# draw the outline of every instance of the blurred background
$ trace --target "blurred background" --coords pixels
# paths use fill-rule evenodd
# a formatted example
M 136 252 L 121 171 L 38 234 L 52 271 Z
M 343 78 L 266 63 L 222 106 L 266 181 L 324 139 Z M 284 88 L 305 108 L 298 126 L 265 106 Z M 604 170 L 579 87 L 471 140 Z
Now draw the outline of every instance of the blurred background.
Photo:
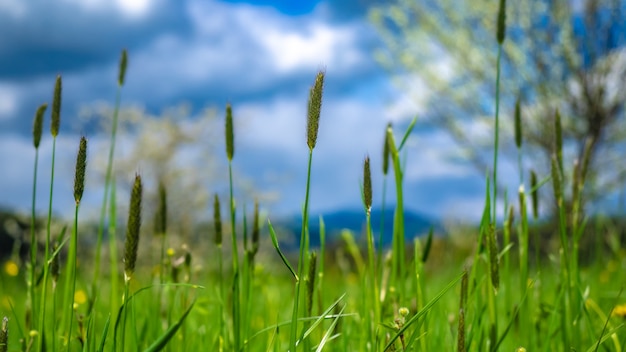
M 235 179 L 239 207 L 251 208 L 256 197 L 270 217 L 297 217 L 303 204 L 307 157 L 305 126 L 308 91 L 318 70 L 327 71 L 319 137 L 313 160 L 311 208 L 312 214 L 344 214 L 361 211 L 360 185 L 365 155 L 372 158 L 374 204 L 382 204 L 382 151 L 385 126 L 391 121 L 398 140 L 416 115 L 418 122 L 405 147 L 405 206 L 427 224 L 455 221 L 478 222 L 483 208 L 486 175 L 492 162 L 497 47 L 495 26 L 498 2 L 447 0 L 404 1 L 330 0 L 323 1 L 99 0 L 1 0 L 0 13 L 0 207 L 11 212 L 30 212 L 33 162 L 32 121 L 38 105 L 51 102 L 55 76 L 63 75 L 62 129 L 58 139 L 53 211 L 58 217 L 73 217 L 73 173 L 79 138 L 85 134 L 89 140 L 87 183 L 81 211 L 82 218 L 97 218 L 100 209 L 120 51 L 127 48 L 130 61 L 121 97 L 120 133 L 114 162 L 121 209 L 128 201 L 128 187 L 136 171 L 143 175 L 147 197 L 154 197 L 159 179 L 168 185 L 173 217 L 190 222 L 210 219 L 212 193 L 226 197 L 228 181 L 223 134 L 224 105 L 232 103 L 235 121 Z M 528 171 L 533 168 L 542 179 L 549 174 L 549 159 L 553 151 L 553 122 L 557 109 L 563 119 L 566 174 L 572 176 L 574 161 L 581 159 L 586 145 L 591 149 L 585 193 L 586 210 L 623 215 L 626 172 L 626 127 L 624 112 L 626 88 L 626 1 L 574 0 L 557 2 L 538 0 L 508 3 L 507 34 L 502 53 L 500 187 L 508 193 L 508 202 L 516 202 L 518 186 L 529 182 Z M 47 211 L 52 141 L 47 113 L 40 154 L 37 208 L 42 215 Z M 521 174 L 513 132 L 513 111 L 519 98 L 524 130 Z M 542 216 L 549 217 L 552 204 L 549 187 L 542 188 Z M 389 177 L 387 203 L 393 207 L 393 177 Z

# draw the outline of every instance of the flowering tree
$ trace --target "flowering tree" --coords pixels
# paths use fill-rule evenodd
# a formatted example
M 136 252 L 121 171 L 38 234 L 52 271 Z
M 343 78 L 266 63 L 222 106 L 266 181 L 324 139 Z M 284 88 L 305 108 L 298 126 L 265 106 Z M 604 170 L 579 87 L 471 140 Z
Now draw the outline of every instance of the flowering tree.
M 535 169 L 548 175 L 550 159 L 554 151 L 554 122 L 556 111 L 560 112 L 563 128 L 563 143 L 565 160 L 582 160 L 587 147 L 589 156 L 588 171 L 582 177 L 589 182 L 584 194 L 587 200 L 599 200 L 623 186 L 626 178 L 626 126 L 624 112 L 626 97 L 626 3 L 622 0 L 575 0 L 565 1 L 538 0 L 534 1 L 508 1 L 506 12 L 506 37 L 502 50 L 501 88 L 500 93 L 502 150 L 510 156 L 516 154 L 513 133 L 513 114 L 516 98 L 521 100 L 524 141 L 524 153 Z M 426 121 L 446 129 L 464 149 L 470 160 L 484 171 L 492 147 L 493 123 L 497 56 L 496 23 L 499 1 L 427 0 L 394 0 L 372 8 L 369 16 L 382 35 L 384 47 L 375 54 L 379 60 L 394 73 L 407 92 L 427 108 Z M 581 171 L 570 162 L 563 172 L 571 182 L 573 172 Z

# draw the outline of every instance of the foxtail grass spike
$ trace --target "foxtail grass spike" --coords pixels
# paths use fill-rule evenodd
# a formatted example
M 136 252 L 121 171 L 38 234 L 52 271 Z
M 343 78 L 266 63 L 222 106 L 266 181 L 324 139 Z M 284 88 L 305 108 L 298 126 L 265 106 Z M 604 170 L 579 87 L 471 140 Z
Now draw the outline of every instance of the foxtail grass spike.
M 213 216 L 215 236 L 214 237 L 214 243 L 218 246 L 222 245 L 223 234 L 220 210 L 220 203 L 219 198 L 217 194 L 215 194 L 214 199 L 214 211 Z
M 230 104 L 227 104 L 226 109 L 226 118 L 225 133 L 226 147 L 227 157 L 229 161 L 232 161 L 234 154 L 234 130 L 233 123 L 232 108 Z
M 313 86 L 311 87 L 310 92 L 308 105 L 307 124 L 307 144 L 310 150 L 314 149 L 316 144 L 319 126 L 319 121 L 321 112 L 323 89 L 325 73 L 324 71 L 319 71 L 317 75 Z
M 2 324 L 0 330 L 0 352 L 7 352 L 8 350 L 8 319 L 5 315 L 2 320 Z
M 121 54 L 119 66 L 119 70 L 118 83 L 119 86 L 123 86 L 125 81 L 125 77 L 128 59 L 127 56 L 127 50 L 123 49 Z
M 496 231 L 495 224 L 491 223 L 489 227 L 488 238 L 489 249 L 490 271 L 492 284 L 495 290 L 497 291 L 499 287 L 499 267 L 498 252 L 496 238 Z
M 167 191 L 165 186 L 163 182 L 161 181 L 158 188 L 158 205 L 157 212 L 155 218 L 155 225 L 154 230 L 156 235 L 165 235 L 167 228 Z
M 580 176 L 581 188 L 585 181 L 591 159 L 591 154 L 592 148 L 594 143 L 592 139 L 587 139 L 584 149 L 582 158 Z
M 259 207 L 258 200 L 255 200 L 254 212 L 253 219 L 252 242 L 251 255 L 254 257 L 258 251 L 259 250 L 260 234 L 259 211 Z
M 497 22 L 497 40 L 499 44 L 502 44 L 505 38 L 506 28 L 506 0 L 500 0 L 499 5 L 498 15 Z
M 562 128 L 561 115 L 558 108 L 555 113 L 555 123 L 554 127 L 555 131 L 555 151 L 557 160 L 557 164 L 559 168 L 560 175 L 563 175 L 563 151 L 562 153 L 563 143 Z
M 48 105 L 45 103 L 40 105 L 36 112 L 34 121 L 33 126 L 33 142 L 35 149 L 38 149 L 41 141 L 43 126 L 43 121 L 44 115 Z
M 383 175 L 387 175 L 389 168 L 390 153 L 389 142 L 389 135 L 387 131 L 392 129 L 392 124 L 388 123 L 386 128 L 385 130 L 385 134 L 383 150 Z
M 465 341 L 465 310 L 467 297 L 468 285 L 468 275 L 467 270 L 464 270 L 461 283 L 460 305 L 459 312 L 459 319 L 457 339 L 457 352 L 466 352 Z
M 60 271 L 59 256 L 57 252 L 59 245 L 58 239 L 57 241 L 53 246 L 52 251 L 53 255 L 51 259 L 50 266 L 50 273 L 52 277 L 53 287 L 55 286 L 58 281 L 60 275 Z
M 537 175 L 534 170 L 531 170 L 530 176 L 531 180 L 530 179 L 531 185 L 531 196 L 532 204 L 533 216 L 536 220 L 538 218 L 539 206 L 538 192 L 537 185 L 538 187 L 538 182 Z
M 423 264 L 424 262 L 425 264 L 428 259 L 431 251 L 433 241 L 434 231 L 433 227 L 431 226 L 427 237 L 426 244 L 425 244 L 421 260 Z
M 76 204 L 79 205 L 83 195 L 85 182 L 86 165 L 87 149 L 87 140 L 84 136 L 81 137 L 77 157 L 75 172 L 74 189 L 74 196 Z
M 126 234 L 124 258 L 125 270 L 125 281 L 130 281 L 135 269 L 139 239 L 139 235 L 141 224 L 141 213 L 142 191 L 142 183 L 141 176 L 136 174 L 134 183 L 131 194 L 128 221 Z
M 551 175 L 553 183 L 553 189 L 556 202 L 558 206 L 562 206 L 562 196 L 561 179 L 559 167 L 558 167 L 556 158 L 557 157 L 553 156 L 551 162 Z
M 522 142 L 522 131 L 521 114 L 520 99 L 518 96 L 518 98 L 515 105 L 515 111 L 514 115 L 515 121 L 515 139 L 516 145 L 518 149 L 521 148 Z
M 365 206 L 367 213 L 370 213 L 372 205 L 372 184 L 371 180 L 370 159 L 367 155 L 364 161 L 363 178 L 363 193 Z
M 508 230 L 507 228 L 509 234 L 512 234 L 514 221 L 515 221 L 514 212 L 514 206 L 512 205 L 510 205 L 508 213 L 507 221 L 506 226 L 507 224 Z
M 574 160 L 574 164 L 572 170 L 572 177 L 571 190 L 572 198 L 573 202 L 577 202 L 579 197 L 579 193 L 580 187 L 579 189 L 580 179 L 580 165 L 579 160 Z
M 51 133 L 53 137 L 56 137 L 58 134 L 60 126 L 60 114 L 61 106 L 62 84 L 62 79 L 59 74 L 56 79 L 54 91 L 53 96 L 53 101 L 51 117 Z

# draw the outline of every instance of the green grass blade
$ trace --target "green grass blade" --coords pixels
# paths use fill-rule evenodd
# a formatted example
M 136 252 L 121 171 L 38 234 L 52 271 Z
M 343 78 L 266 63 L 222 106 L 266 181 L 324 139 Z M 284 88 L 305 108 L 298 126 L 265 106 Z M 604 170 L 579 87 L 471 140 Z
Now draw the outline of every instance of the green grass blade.
M 176 333 L 179 328 L 180 328 L 191 311 L 195 304 L 195 300 L 191 304 L 176 323 L 169 327 L 165 333 L 147 349 L 146 348 L 145 352 L 154 352 L 162 350 Z
M 327 342 L 329 342 L 333 337 L 331 335 L 335 328 L 345 308 L 345 307 L 340 310 L 340 311 L 331 324 L 329 328 L 324 335 L 320 343 L 317 347 L 316 352 L 318 352 L 322 351 Z
M 424 306 L 422 310 L 418 312 L 405 323 L 388 342 L 384 349 L 385 351 L 389 349 L 395 342 L 399 337 L 402 334 L 413 324 L 420 318 L 424 316 L 443 296 L 461 280 L 463 274 L 460 274 L 441 291 L 431 300 Z
M 101 340 L 97 350 L 97 352 L 101 352 L 104 351 L 104 348 L 106 341 L 108 333 L 108 331 L 110 323 L 111 314 L 109 313 L 105 322 L 105 323 L 101 336 Z
M 297 282 L 299 280 L 298 276 L 296 272 L 290 264 L 288 260 L 284 255 L 281 250 L 280 250 L 275 231 L 272 225 L 270 220 L 268 218 L 268 226 L 270 233 L 271 239 L 274 247 L 278 253 L 280 257 L 283 262 L 287 267 Z
M 397 149 L 399 151 L 401 151 L 404 145 L 412 131 L 417 121 L 417 116 L 415 116 L 412 120 L 407 128 L 407 129 L 404 134 L 400 144 L 399 145 Z
M 310 326 L 309 329 L 306 330 L 301 338 L 296 345 L 299 345 L 299 342 L 304 340 L 317 328 L 344 298 L 346 294 L 345 293 L 339 297 L 333 304 L 322 313 L 322 315 L 318 316 Z M 342 315 L 340 313 L 337 318 Z M 342 310 L 343 312 L 343 307 Z

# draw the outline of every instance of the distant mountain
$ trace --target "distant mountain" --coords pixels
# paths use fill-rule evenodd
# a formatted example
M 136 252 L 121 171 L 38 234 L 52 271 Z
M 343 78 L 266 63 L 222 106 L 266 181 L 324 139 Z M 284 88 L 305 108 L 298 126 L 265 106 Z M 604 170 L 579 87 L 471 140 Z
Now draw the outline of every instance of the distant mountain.
M 347 229 L 355 233 L 357 242 L 365 238 L 366 223 L 365 212 L 361 209 L 344 209 L 320 214 L 309 214 L 309 223 L 310 243 L 311 247 L 320 246 L 320 227 L 319 220 L 322 215 L 325 224 L 327 243 L 337 241 L 342 230 Z M 437 231 L 440 227 L 439 222 L 422 214 L 406 210 L 404 214 L 405 237 L 407 241 L 416 236 L 426 235 L 432 226 Z M 293 239 L 282 237 L 287 246 L 298 248 L 301 231 L 301 215 L 295 215 L 272 223 L 275 228 L 292 235 Z M 383 243 L 386 247 L 391 243 L 392 237 L 394 217 L 394 209 L 386 209 L 384 215 Z M 373 209 L 371 215 L 371 221 L 374 238 L 378 241 L 383 215 L 381 209 Z

